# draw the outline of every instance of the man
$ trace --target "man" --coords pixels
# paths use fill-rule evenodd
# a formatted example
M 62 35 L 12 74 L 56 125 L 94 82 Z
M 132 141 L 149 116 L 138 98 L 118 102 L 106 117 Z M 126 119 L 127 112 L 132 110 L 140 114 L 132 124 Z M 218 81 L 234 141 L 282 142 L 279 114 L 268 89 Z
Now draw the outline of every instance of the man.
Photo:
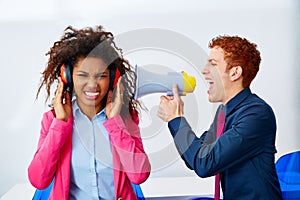
M 167 122 L 170 131 L 174 139 L 175 144 L 182 158 L 188 167 L 193 170 L 201 177 L 207 177 L 220 174 L 224 200 L 231 200 L 235 199 L 246 200 L 273 200 L 282 199 L 280 188 L 274 162 L 276 127 L 276 122 L 274 114 L 271 107 L 263 100 L 256 95 L 252 93 L 249 87 L 258 72 L 261 59 L 260 53 L 256 48 L 256 44 L 251 43 L 247 39 L 236 36 L 218 36 L 209 43 L 210 53 L 207 63 L 203 68 L 202 73 L 209 84 L 208 93 L 208 100 L 211 102 L 220 102 L 221 104 L 218 109 L 214 121 L 208 130 L 204 132 L 200 138 L 196 136 L 183 115 L 183 102 L 178 94 L 178 88 L 174 84 L 173 91 L 174 96 L 161 96 L 161 100 L 157 114 L 161 119 Z M 225 122 L 222 135 L 217 137 L 216 132 L 218 128 L 218 116 L 221 111 L 225 113 Z

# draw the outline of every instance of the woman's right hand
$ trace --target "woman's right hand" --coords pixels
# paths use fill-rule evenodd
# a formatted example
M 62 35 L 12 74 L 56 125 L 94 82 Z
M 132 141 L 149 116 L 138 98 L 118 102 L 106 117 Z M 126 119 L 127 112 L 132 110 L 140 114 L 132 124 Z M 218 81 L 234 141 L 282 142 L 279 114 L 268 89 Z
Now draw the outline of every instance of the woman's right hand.
M 60 120 L 67 121 L 71 113 L 71 108 L 72 110 L 70 96 L 69 92 L 65 92 L 63 91 L 64 87 L 64 83 L 62 81 L 60 77 L 58 79 L 58 86 L 53 99 L 52 102 L 55 111 L 56 117 L 56 118 Z M 63 100 L 64 98 L 64 102 Z

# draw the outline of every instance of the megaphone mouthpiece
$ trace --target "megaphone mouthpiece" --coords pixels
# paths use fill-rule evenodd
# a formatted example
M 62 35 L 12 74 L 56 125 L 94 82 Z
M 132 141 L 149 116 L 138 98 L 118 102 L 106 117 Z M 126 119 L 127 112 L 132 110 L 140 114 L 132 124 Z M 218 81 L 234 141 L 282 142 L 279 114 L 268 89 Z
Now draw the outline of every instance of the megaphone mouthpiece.
M 184 87 L 183 91 L 185 94 L 188 93 L 192 93 L 194 90 L 196 86 L 196 81 L 195 77 L 191 76 L 190 76 L 184 71 L 181 72 L 184 80 Z

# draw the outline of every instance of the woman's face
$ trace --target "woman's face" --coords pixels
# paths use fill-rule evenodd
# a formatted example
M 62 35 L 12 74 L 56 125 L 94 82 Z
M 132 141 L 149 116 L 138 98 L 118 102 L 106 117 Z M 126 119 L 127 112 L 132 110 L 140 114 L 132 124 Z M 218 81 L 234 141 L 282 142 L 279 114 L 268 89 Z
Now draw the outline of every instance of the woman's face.
M 73 71 L 73 79 L 75 94 L 76 95 L 78 104 L 81 110 L 85 113 L 85 111 L 91 112 L 91 109 L 95 109 L 95 114 L 102 110 L 106 103 L 102 101 L 108 92 L 110 79 L 109 74 L 110 73 L 108 68 L 104 61 L 100 58 L 92 57 L 86 57 L 79 60 L 75 65 Z

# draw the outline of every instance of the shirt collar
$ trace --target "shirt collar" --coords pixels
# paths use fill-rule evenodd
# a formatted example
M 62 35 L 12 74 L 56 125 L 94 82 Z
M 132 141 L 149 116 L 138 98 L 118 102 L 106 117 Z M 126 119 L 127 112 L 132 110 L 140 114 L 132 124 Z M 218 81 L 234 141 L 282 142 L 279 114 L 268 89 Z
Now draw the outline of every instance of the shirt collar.
M 78 105 L 77 100 L 74 100 L 72 103 L 72 109 L 75 117 L 77 114 L 77 116 L 80 115 L 84 115 L 81 110 L 79 106 Z M 103 109 L 98 113 L 96 115 L 94 118 L 106 119 L 106 110 L 105 108 Z
M 251 91 L 249 87 L 248 87 L 246 88 L 245 88 L 241 91 L 235 96 L 231 99 L 229 100 L 225 106 L 226 110 L 226 115 L 227 115 L 236 108 L 238 104 L 239 104 L 246 98 L 251 94 Z

